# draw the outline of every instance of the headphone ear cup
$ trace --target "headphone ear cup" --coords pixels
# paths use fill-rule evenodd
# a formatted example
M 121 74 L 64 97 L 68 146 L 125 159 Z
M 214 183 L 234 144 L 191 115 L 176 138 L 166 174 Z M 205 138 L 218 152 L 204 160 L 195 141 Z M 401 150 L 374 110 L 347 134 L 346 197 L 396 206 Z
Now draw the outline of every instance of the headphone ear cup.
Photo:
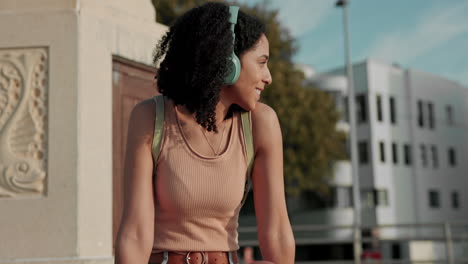
M 229 73 L 226 78 L 225 81 L 226 84 L 231 85 L 235 83 L 238 79 L 240 75 L 241 68 L 241 64 L 239 59 L 236 54 L 232 53 L 231 57 L 228 62 L 230 69 Z

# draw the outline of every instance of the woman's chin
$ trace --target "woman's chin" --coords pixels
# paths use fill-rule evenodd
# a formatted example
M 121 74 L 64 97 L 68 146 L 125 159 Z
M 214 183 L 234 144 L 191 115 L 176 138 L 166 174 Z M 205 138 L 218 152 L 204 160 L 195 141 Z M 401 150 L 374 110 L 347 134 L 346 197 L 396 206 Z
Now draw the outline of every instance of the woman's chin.
M 257 105 L 257 102 L 253 103 L 255 104 L 249 105 L 249 109 L 248 107 L 247 111 L 254 111 Z

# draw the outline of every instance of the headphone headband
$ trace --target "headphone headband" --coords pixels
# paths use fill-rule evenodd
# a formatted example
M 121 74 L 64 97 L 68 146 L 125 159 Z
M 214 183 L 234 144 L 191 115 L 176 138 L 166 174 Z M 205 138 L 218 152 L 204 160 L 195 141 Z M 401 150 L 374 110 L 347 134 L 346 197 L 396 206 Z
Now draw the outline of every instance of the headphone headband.
M 234 51 L 235 43 L 235 26 L 237 22 L 237 20 L 239 8 L 238 6 L 229 6 L 229 12 L 230 14 L 229 21 L 231 24 L 231 29 L 233 37 L 233 51 L 230 58 L 228 63 L 230 64 L 231 70 L 225 80 L 225 83 L 230 85 L 234 83 L 238 80 L 240 74 L 241 66 L 239 58 L 235 55 Z
M 238 6 L 229 6 L 230 17 L 229 19 L 230 23 L 235 25 L 237 23 L 237 19 L 239 8 Z

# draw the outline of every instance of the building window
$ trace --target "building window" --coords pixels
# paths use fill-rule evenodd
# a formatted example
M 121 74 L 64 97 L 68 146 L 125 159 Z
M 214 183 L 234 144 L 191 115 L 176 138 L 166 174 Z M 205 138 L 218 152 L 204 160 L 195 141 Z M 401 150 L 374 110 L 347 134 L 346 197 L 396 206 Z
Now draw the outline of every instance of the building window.
M 422 167 L 426 167 L 427 165 L 427 161 L 426 146 L 422 144 L 420 146 L 421 157 L 421 161 Z
M 451 194 L 451 198 L 452 208 L 457 209 L 461 208 L 460 207 L 459 200 L 459 193 L 457 191 L 453 191 Z
M 431 148 L 431 153 L 433 168 L 437 168 L 438 166 L 438 156 L 437 149 L 435 145 L 432 145 Z
M 377 109 L 377 120 L 379 121 L 383 121 L 382 104 L 382 102 L 381 95 L 377 95 L 376 99 Z
M 366 208 L 370 208 L 375 207 L 375 203 L 376 197 L 375 199 L 375 194 L 372 189 L 363 189 L 365 190 L 361 190 L 361 199 L 362 207 Z
M 431 104 L 430 101 L 427 105 L 428 109 L 429 128 L 432 129 L 436 128 L 435 127 L 434 111 L 434 107 L 432 102 Z
M 440 208 L 440 199 L 439 192 L 436 190 L 429 190 L 429 207 L 432 208 Z
M 344 186 L 338 186 L 334 188 L 334 199 L 335 199 L 334 203 L 334 207 L 341 208 L 348 208 L 353 206 L 353 204 L 352 187 Z
M 452 147 L 451 146 L 448 150 L 448 162 L 451 167 L 457 166 L 456 165 L 456 153 L 454 148 Z
M 389 204 L 388 198 L 388 194 L 387 190 L 383 189 L 364 189 L 362 190 L 361 191 L 361 200 L 362 206 L 366 208 L 370 208 L 378 206 L 388 206 Z
M 376 204 L 379 206 L 388 206 L 389 204 L 388 198 L 388 194 L 387 190 L 383 189 L 379 189 L 381 190 L 375 190 L 376 194 L 376 198 L 377 198 Z
M 390 97 L 390 119 L 392 124 L 396 124 L 396 102 L 394 97 L 392 97 L 394 96 Z
M 446 107 L 446 114 L 447 124 L 449 125 L 453 125 L 454 123 L 453 113 L 453 109 L 452 106 L 448 105 Z
M 398 163 L 398 153 L 397 144 L 393 142 L 392 145 L 392 153 L 393 163 L 396 164 Z
M 411 149 L 409 144 L 405 144 L 404 147 L 404 155 L 405 165 L 411 165 Z
M 379 145 L 380 159 L 381 162 L 385 162 L 385 146 L 383 141 L 380 141 Z
M 423 108 L 423 104 L 422 100 L 418 100 L 417 104 L 418 110 L 418 123 L 419 127 L 424 127 L 424 121 Z
M 366 96 L 365 94 L 361 94 L 356 96 L 357 116 L 357 122 L 360 123 L 365 123 L 367 120 L 367 109 Z
M 362 141 L 358 143 L 358 147 L 359 159 L 360 164 L 367 164 L 369 161 L 368 145 L 366 141 Z
M 402 252 L 401 245 L 398 243 L 392 243 L 391 250 L 391 255 L 392 259 L 401 259 L 402 257 Z

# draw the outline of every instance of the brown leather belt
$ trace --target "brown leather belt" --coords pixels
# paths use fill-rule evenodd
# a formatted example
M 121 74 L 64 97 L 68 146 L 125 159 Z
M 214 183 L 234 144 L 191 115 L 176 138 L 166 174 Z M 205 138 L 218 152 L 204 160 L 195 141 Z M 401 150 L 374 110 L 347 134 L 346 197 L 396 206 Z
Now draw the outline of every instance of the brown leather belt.
M 227 252 L 219 251 L 208 251 L 206 252 L 166 252 L 152 253 L 149 260 L 149 264 L 212 264 L 239 264 L 237 253 L 236 251 Z M 231 256 L 232 263 L 228 258 Z

